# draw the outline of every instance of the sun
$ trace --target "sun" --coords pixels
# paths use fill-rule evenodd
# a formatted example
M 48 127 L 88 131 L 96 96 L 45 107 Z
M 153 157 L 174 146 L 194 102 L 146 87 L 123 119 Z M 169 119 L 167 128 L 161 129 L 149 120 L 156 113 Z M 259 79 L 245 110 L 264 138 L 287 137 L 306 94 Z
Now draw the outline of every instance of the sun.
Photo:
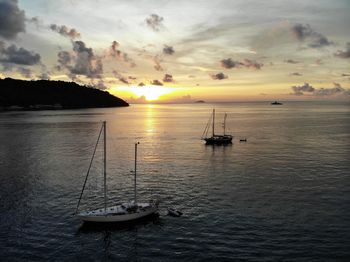
M 158 86 L 143 86 L 141 87 L 131 87 L 130 90 L 132 92 L 139 97 L 144 96 L 147 101 L 151 101 L 158 100 L 160 96 L 170 93 L 172 91 L 168 88 L 166 88 Z
M 139 97 L 143 97 L 142 96 L 148 101 L 152 101 L 159 100 L 160 97 L 166 94 L 168 94 L 172 92 L 172 88 L 167 87 L 155 86 L 140 86 L 142 87 L 136 86 L 138 87 L 130 87 L 129 90 L 135 95 Z

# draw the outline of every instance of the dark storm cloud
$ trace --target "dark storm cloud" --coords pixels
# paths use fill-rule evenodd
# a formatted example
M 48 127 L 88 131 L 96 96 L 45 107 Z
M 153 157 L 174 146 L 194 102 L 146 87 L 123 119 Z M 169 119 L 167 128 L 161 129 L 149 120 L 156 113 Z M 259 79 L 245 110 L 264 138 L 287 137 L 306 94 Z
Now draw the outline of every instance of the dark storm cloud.
M 6 63 L 22 65 L 34 65 L 40 63 L 41 58 L 39 54 L 27 50 L 21 47 L 18 48 L 17 46 L 13 44 L 7 47 L 6 46 L 4 42 L 0 41 L 0 62 L 2 63 Z
M 346 48 L 346 50 L 345 51 L 339 50 L 334 54 L 336 57 L 343 58 L 345 59 L 350 58 L 350 43 L 347 43 Z
M 80 38 L 80 34 L 76 29 L 72 28 L 71 29 L 64 25 L 58 26 L 60 25 L 52 24 L 50 25 L 50 29 L 56 32 L 65 37 L 67 37 L 73 40 L 77 38 Z
M 291 31 L 298 41 L 308 41 L 308 46 L 312 48 L 320 48 L 326 46 L 333 45 L 334 43 L 333 42 L 328 40 L 325 36 L 315 31 L 311 28 L 309 24 L 304 25 L 302 24 L 296 24 L 291 27 Z
M 25 32 L 25 20 L 26 20 L 24 11 L 19 9 L 17 0 L 0 0 L 0 36 L 7 39 L 14 39 L 17 35 L 17 34 L 21 32 Z
M 145 20 L 148 27 L 149 26 L 152 30 L 156 31 L 160 31 L 160 30 L 163 26 L 162 21 L 163 23 L 164 18 L 156 14 L 152 14 Z
M 228 77 L 228 76 L 221 72 L 213 75 L 211 75 L 212 80 L 213 79 L 216 80 L 220 80 L 227 79 Z
M 347 90 L 342 87 L 339 83 L 333 83 L 334 87 L 328 88 L 319 88 L 317 89 L 313 87 L 307 83 L 303 83 L 305 84 L 301 86 L 292 86 L 293 94 L 294 95 L 300 96 L 305 94 L 306 93 L 316 96 L 324 96 L 343 95 L 350 95 L 350 91 L 349 89 Z
M 152 81 L 151 80 L 151 85 L 154 85 L 163 86 L 163 83 L 160 81 L 156 79 Z
M 167 55 L 171 55 L 174 54 L 175 51 L 173 47 L 172 46 L 164 45 L 163 52 L 163 53 Z
M 221 66 L 227 69 L 236 68 L 246 67 L 247 68 L 253 68 L 259 70 L 260 70 L 263 65 L 263 64 L 253 60 L 247 59 L 242 60 L 244 61 L 237 61 L 230 59 L 232 58 L 228 58 L 220 61 L 221 62 Z
M 163 82 L 173 82 L 174 80 L 173 81 L 173 76 L 169 74 L 165 74 L 163 80 Z
M 298 72 L 294 72 L 289 75 L 291 76 L 302 76 L 302 74 Z
M 301 62 L 291 59 L 287 59 L 289 60 L 285 60 L 286 63 L 295 64 L 297 64 Z

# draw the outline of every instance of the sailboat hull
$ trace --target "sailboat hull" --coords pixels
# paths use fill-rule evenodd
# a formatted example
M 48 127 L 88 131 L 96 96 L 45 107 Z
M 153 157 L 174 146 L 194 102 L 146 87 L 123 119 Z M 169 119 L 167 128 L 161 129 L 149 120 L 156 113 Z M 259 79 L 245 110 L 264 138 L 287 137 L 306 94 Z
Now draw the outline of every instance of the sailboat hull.
M 143 218 L 151 215 L 157 212 L 158 210 L 157 206 L 152 204 L 146 203 L 140 203 L 142 204 L 137 204 L 137 206 L 129 204 L 125 204 L 106 208 L 106 212 L 104 209 L 100 209 L 91 211 L 87 211 L 77 214 L 77 217 L 83 221 L 88 222 L 98 222 L 103 223 L 122 222 L 131 221 Z
M 220 145 L 227 144 L 231 144 L 232 142 L 233 137 L 229 135 L 225 135 L 221 136 L 219 135 L 217 135 L 209 138 L 205 138 L 206 144 L 211 145 L 217 144 Z

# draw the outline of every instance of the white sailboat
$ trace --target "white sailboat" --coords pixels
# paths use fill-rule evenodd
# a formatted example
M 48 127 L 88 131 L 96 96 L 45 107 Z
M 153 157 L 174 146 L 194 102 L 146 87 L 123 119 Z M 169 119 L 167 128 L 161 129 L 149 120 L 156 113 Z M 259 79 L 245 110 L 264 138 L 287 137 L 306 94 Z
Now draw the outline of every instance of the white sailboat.
M 79 200 L 76 209 L 75 215 L 80 219 L 87 222 L 123 222 L 130 221 L 142 218 L 153 214 L 158 211 L 158 201 L 152 201 L 144 203 L 139 203 L 137 199 L 137 184 L 136 186 L 137 178 L 137 147 L 139 143 L 135 143 L 135 159 L 134 182 L 134 200 L 132 201 L 117 205 L 107 206 L 107 193 L 106 176 L 107 178 L 106 169 L 106 121 L 104 121 L 100 131 L 94 151 L 87 174 L 85 180 Z M 83 193 L 87 180 L 91 166 L 96 150 L 102 132 L 103 130 L 104 144 L 104 151 L 103 155 L 104 161 L 104 208 L 78 212 L 79 206 Z

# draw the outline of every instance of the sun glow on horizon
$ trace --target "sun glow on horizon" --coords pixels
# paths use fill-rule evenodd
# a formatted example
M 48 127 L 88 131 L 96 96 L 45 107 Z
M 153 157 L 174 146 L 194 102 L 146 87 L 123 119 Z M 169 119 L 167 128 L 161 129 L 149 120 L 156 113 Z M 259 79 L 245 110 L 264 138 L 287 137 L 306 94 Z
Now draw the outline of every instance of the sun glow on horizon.
M 136 96 L 137 98 L 144 97 L 146 101 L 153 101 L 158 100 L 164 95 L 172 93 L 174 90 L 174 88 L 161 86 L 155 86 L 151 85 L 149 86 L 136 86 L 124 87 L 126 86 L 120 87 L 115 87 L 111 89 L 114 91 L 120 91 L 129 93 L 132 96 Z

